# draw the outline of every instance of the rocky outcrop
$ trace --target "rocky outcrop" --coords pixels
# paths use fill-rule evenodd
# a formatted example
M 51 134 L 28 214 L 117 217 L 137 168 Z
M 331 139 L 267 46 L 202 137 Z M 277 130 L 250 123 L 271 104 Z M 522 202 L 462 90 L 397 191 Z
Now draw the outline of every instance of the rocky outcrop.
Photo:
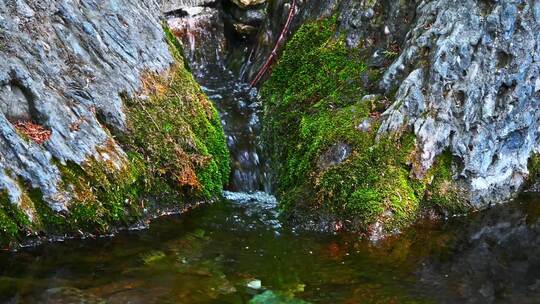
M 508 200 L 519 191 L 530 173 L 527 167 L 529 158 L 538 151 L 540 115 L 536 111 L 540 102 L 540 6 L 538 2 L 519 1 L 501 1 L 493 4 L 480 1 L 439 1 L 423 2 L 417 9 L 417 17 L 404 45 L 401 54 L 385 73 L 380 85 L 386 91 L 398 87 L 394 105 L 386 112 L 380 132 L 396 131 L 406 125 L 414 129 L 420 151 L 414 170 L 416 174 L 423 174 L 431 167 L 437 156 L 446 149 L 450 150 L 460 165 L 454 177 L 467 189 L 469 199 L 477 207 Z
M 384 113 L 379 135 L 411 128 L 417 137 L 418 154 L 413 164 L 413 173 L 419 178 L 423 177 L 443 151 L 449 150 L 455 159 L 454 180 L 467 195 L 467 199 L 477 208 L 509 200 L 519 192 L 529 176 L 528 161 L 538 148 L 538 116 L 534 110 L 539 105 L 540 89 L 538 58 L 539 49 L 540 5 L 524 1 L 503 1 L 496 3 L 486 3 L 482 1 L 449 1 L 439 0 L 405 4 L 397 1 L 388 1 L 383 27 L 379 26 L 376 32 L 387 44 L 386 49 L 377 44 L 377 39 L 366 28 L 380 13 L 381 4 L 363 7 L 363 11 L 357 11 L 359 4 L 345 4 L 342 16 L 341 30 L 346 33 L 348 45 L 355 47 L 375 47 L 368 60 L 368 64 L 384 67 L 384 74 L 378 86 L 378 91 L 391 97 L 395 103 Z M 392 57 L 391 65 L 383 63 Z
M 136 188 L 136 177 L 146 174 L 140 162 L 136 171 L 131 170 L 135 155 L 145 155 L 142 159 L 147 160 L 158 152 L 148 150 L 149 146 L 138 149 L 134 140 L 122 140 L 122 146 L 117 143 L 116 136 L 121 137 L 128 133 L 143 132 L 129 124 L 156 125 L 155 132 L 177 128 L 175 124 L 159 126 L 168 115 L 151 112 L 156 100 L 166 100 L 162 95 L 168 90 L 153 73 L 165 73 L 169 85 L 181 82 L 183 91 L 177 89 L 175 98 L 187 98 L 191 100 L 190 112 L 199 114 L 200 103 L 206 110 L 197 127 L 213 129 L 209 134 L 217 138 L 214 146 L 203 153 L 207 159 L 224 137 L 219 122 L 214 127 L 211 108 L 190 75 L 175 66 L 182 65 L 182 59 L 171 54 L 160 20 L 160 3 L 156 1 L 110 0 L 105 1 L 85 0 L 81 1 L 61 0 L 31 1 L 18 0 L 0 2 L 0 188 L 7 197 L 2 196 L 0 212 L 0 242 L 23 231 L 47 231 L 48 224 L 55 218 L 55 225 L 79 215 L 89 220 L 94 216 L 95 222 L 81 229 L 93 229 L 93 224 L 108 230 L 110 224 L 127 223 L 123 214 L 133 209 L 131 204 L 138 205 L 132 199 L 142 194 L 124 187 L 129 184 Z M 207 148 L 189 142 L 189 138 L 203 133 L 193 129 L 188 135 L 178 130 L 178 135 L 186 135 L 183 141 L 192 146 L 190 152 Z M 169 138 L 166 143 L 174 143 L 177 156 L 183 147 L 176 138 Z M 133 105 L 125 106 L 126 97 L 136 95 L 141 99 Z M 69 223 L 75 232 L 84 222 L 78 217 Z M 135 94 L 151 84 L 157 86 L 151 90 L 145 90 L 145 97 Z M 201 157 L 193 167 L 198 168 L 208 163 Z M 183 163 L 184 173 L 193 166 L 189 163 Z M 196 185 L 194 181 L 186 178 L 179 180 Z M 205 173 L 205 183 L 214 177 Z M 162 183 L 170 178 L 162 174 Z M 112 197 L 100 196 L 109 191 Z M 136 116 L 128 118 L 128 112 Z
M 279 175 L 277 183 L 288 205 L 320 213 L 337 199 L 344 199 L 342 204 L 333 205 L 328 212 L 342 218 L 360 212 L 360 218 L 375 211 L 361 209 L 375 206 L 375 201 L 386 201 L 377 212 L 380 218 L 368 230 L 378 229 L 378 223 L 398 218 L 403 210 L 410 214 L 424 208 L 454 209 L 453 202 L 459 202 L 459 213 L 464 206 L 475 209 L 507 201 L 515 197 L 536 174 L 537 166 L 531 166 L 531 159 L 537 153 L 540 142 L 538 136 L 539 118 L 535 110 L 539 103 L 540 87 L 538 62 L 540 39 L 540 6 L 533 1 L 476 1 L 433 0 L 429 1 L 343 1 L 335 4 L 315 5 L 316 1 L 299 3 L 293 30 L 308 20 L 326 19 L 333 15 L 336 19 L 333 38 L 321 44 L 314 32 L 301 31 L 295 45 L 297 54 L 291 49 L 273 67 L 274 74 L 263 88 L 263 95 L 267 103 L 266 132 Z M 281 31 L 279 17 L 265 22 L 251 57 L 245 67 L 245 75 L 250 79 L 269 55 L 271 43 Z M 325 118 L 332 115 L 337 121 L 354 107 L 358 107 L 345 123 L 352 123 L 359 133 L 375 132 L 377 140 L 366 150 L 353 133 L 344 133 L 335 126 L 331 132 Z M 312 65 L 319 65 L 323 68 L 341 55 L 332 46 L 338 40 L 348 46 L 351 62 L 359 58 L 365 69 L 345 76 L 349 64 L 338 62 L 326 76 L 317 74 Z M 352 149 L 351 157 L 329 167 L 312 165 L 323 159 L 339 158 L 340 151 L 327 155 L 344 140 Z M 379 190 L 377 182 L 389 174 L 403 181 L 393 191 Z M 403 140 L 396 142 L 394 148 L 385 147 L 388 138 L 415 136 L 411 151 L 402 150 Z M 385 157 L 397 157 L 398 162 L 381 164 L 379 158 L 359 160 L 357 155 L 368 155 L 381 148 Z M 371 183 L 365 179 L 369 168 L 378 164 L 386 167 L 379 168 L 380 176 L 370 175 Z M 304 198 L 313 191 L 317 192 L 314 205 L 307 207 Z M 282 15 L 288 11 L 287 4 L 281 4 L 273 14 Z M 279 142 L 289 140 L 295 142 L 296 148 L 280 147 Z M 355 98 L 348 95 L 354 85 L 361 91 Z M 305 162 L 296 162 L 301 154 L 311 158 Z M 302 118 L 298 119 L 286 114 L 294 111 Z M 323 143 L 309 138 L 323 135 Z M 295 86 L 296 81 L 304 83 L 303 87 Z M 338 76 L 347 83 L 339 84 Z M 359 165 L 363 169 L 353 174 Z
M 3 188 L 8 190 L 13 202 L 18 200 L 20 191 L 16 181 L 18 177 L 42 190 L 44 197 L 56 211 L 66 210 L 70 195 L 60 191 L 57 186 L 60 180 L 60 173 L 50 162 L 55 159 L 63 163 L 67 161 L 81 162 L 90 154 L 96 153 L 96 147 L 104 144 L 109 137 L 106 130 L 97 118 L 112 128 L 125 130 L 125 119 L 119 92 L 133 93 L 140 87 L 140 74 L 143 70 L 162 71 L 172 63 L 159 22 L 157 3 L 152 1 L 141 3 L 130 1 L 84 1 L 79 4 L 71 1 L 19 1 L 4 2 L 0 4 L 1 47 L 0 54 L 0 77 L 3 115 L 0 115 L 2 171 L 1 178 Z M 50 139 L 42 145 L 26 140 L 16 132 L 13 123 L 20 120 L 31 120 L 52 131 Z M 72 128 L 77 123 L 78 129 Z

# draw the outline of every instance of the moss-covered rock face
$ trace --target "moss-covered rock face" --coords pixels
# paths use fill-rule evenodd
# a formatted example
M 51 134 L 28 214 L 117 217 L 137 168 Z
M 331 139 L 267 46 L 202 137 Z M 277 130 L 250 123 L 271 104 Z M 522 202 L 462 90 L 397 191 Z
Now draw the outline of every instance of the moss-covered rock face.
M 104 233 L 116 227 L 132 224 L 143 216 L 164 208 L 183 209 L 194 203 L 211 200 L 221 195 L 222 188 L 228 181 L 230 169 L 229 154 L 217 112 L 186 68 L 176 39 L 166 29 L 166 33 L 175 63 L 169 70 L 159 74 L 147 72 L 143 78 L 143 88 L 137 96 L 124 97 L 125 111 L 127 118 L 128 131 L 111 138 L 82 164 L 54 162 L 62 174 L 61 187 L 71 195 L 68 212 L 59 213 L 53 210 L 44 202 L 40 191 L 21 182 L 21 188 L 26 189 L 15 204 L 5 193 L 0 196 L 0 245 L 14 244 L 30 233 L 53 234 L 76 233 Z
M 230 159 L 222 127 L 216 110 L 185 67 L 176 38 L 167 30 L 167 35 L 171 43 L 171 52 L 178 63 L 165 74 L 147 74 L 144 80 L 143 92 L 134 98 L 126 98 L 125 102 L 130 132 L 121 141 L 135 158 L 142 157 L 147 165 L 143 172 L 146 177 L 146 186 L 155 193 L 172 194 L 173 201 L 179 198 L 195 198 L 206 200 L 213 198 L 220 194 L 224 184 L 228 182 L 230 170 Z
M 277 194 L 286 215 L 300 215 L 313 214 L 329 216 L 352 228 L 367 231 L 382 226 L 387 232 L 411 222 L 418 214 L 425 199 L 443 208 L 450 204 L 452 191 L 451 160 L 443 159 L 425 176 L 420 179 L 411 177 L 410 168 L 415 156 L 415 137 L 405 131 L 402 135 L 390 134 L 377 138 L 380 113 L 384 111 L 389 103 L 385 97 L 369 94 L 366 79 L 370 80 L 380 74 L 363 65 L 362 51 L 347 49 L 341 37 L 336 37 L 336 21 L 331 18 L 304 24 L 288 43 L 270 78 L 264 85 L 261 92 L 265 104 L 264 138 L 276 171 Z

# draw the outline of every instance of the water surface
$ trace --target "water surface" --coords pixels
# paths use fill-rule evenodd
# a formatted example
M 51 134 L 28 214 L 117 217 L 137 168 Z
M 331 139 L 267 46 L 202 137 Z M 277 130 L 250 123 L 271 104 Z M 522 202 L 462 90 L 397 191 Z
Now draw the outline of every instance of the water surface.
M 0 299 L 7 303 L 250 303 L 376 303 L 538 303 L 540 296 L 540 197 L 531 195 L 509 205 L 440 223 L 426 222 L 403 232 L 400 236 L 375 244 L 349 234 L 308 233 L 283 227 L 276 217 L 275 200 L 264 194 L 227 194 L 231 199 L 181 215 L 164 217 L 153 222 L 147 230 L 125 231 L 112 238 L 77 240 L 46 244 L 13 252 L 0 253 Z M 262 284 L 260 289 L 248 288 L 258 281 Z

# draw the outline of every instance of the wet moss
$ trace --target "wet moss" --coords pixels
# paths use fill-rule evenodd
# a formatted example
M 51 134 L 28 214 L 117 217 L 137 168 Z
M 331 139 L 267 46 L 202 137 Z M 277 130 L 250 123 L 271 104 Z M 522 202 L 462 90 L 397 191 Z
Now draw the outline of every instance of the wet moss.
M 58 234 L 67 231 L 68 224 L 65 215 L 56 212 L 47 204 L 43 198 L 43 195 L 40 189 L 36 188 L 29 188 L 27 191 L 28 198 L 29 198 L 35 207 L 39 222 L 39 225 L 36 225 L 39 231 L 45 231 L 52 234 Z
M 462 196 L 463 191 L 458 186 L 453 177 L 453 172 L 452 168 L 453 162 L 453 157 L 450 151 L 446 150 L 442 154 L 438 156 L 434 164 L 426 176 L 431 180 L 428 183 L 424 206 L 428 208 L 434 208 L 448 214 L 462 214 L 471 208 L 467 202 L 466 198 Z
M 197 84 L 190 73 L 185 69 L 180 52 L 175 46 L 177 42 L 170 32 L 166 31 L 170 42 L 171 52 L 176 62 L 166 74 L 146 73 L 143 78 L 143 92 L 138 96 L 124 99 L 128 118 L 129 136 L 122 137 L 122 143 L 128 150 L 141 155 L 147 165 L 144 170 L 145 186 L 149 188 L 151 193 L 162 196 L 161 200 L 172 202 L 186 200 L 208 200 L 219 196 L 224 185 L 228 180 L 230 172 L 230 158 L 221 124 L 216 110 Z
M 8 198 L 6 194 L 1 194 L 0 199 L 1 206 L 0 211 L 0 244 L 5 245 L 9 244 L 12 240 L 17 239 L 19 235 L 19 230 L 18 226 L 16 222 L 12 217 L 5 209 L 11 203 Z
M 92 232 L 104 232 L 109 230 L 114 226 L 130 224 L 142 214 L 142 208 L 140 203 L 143 198 L 143 190 L 140 185 L 142 176 L 139 169 L 145 164 L 133 158 L 116 165 L 112 162 L 91 158 L 81 165 L 71 162 L 64 165 L 58 164 L 61 174 L 64 188 L 69 189 L 73 197 L 72 201 L 69 205 L 69 213 L 67 219 L 67 223 L 71 230 L 80 230 Z M 108 153 L 113 156 L 113 147 L 108 147 L 112 149 L 107 152 L 103 150 L 97 153 Z
M 412 222 L 416 217 L 429 184 L 428 180 L 418 180 L 410 176 L 410 166 L 415 148 L 415 136 L 409 133 L 384 135 L 377 137 L 380 115 L 390 103 L 380 96 L 361 101 L 360 97 L 370 93 L 361 76 L 366 74 L 379 76 L 382 71 L 368 71 L 359 50 L 346 49 L 343 38 L 335 36 L 337 20 L 330 18 L 306 23 L 297 31 L 287 45 L 270 78 L 261 89 L 265 108 L 263 138 L 271 156 L 277 175 L 276 186 L 282 209 L 288 214 L 307 212 L 326 213 L 346 222 L 355 222 L 356 228 L 367 229 L 376 222 L 382 222 L 389 232 Z M 324 164 L 324 160 L 336 145 L 347 147 L 349 151 L 340 162 Z M 437 183 L 448 176 L 438 173 Z
M 8 246 L 12 241 L 16 241 L 25 235 L 25 232 L 30 231 L 32 227 L 30 220 L 23 210 L 20 205 L 12 203 L 5 191 L 0 191 L 0 246 Z
M 536 153 L 533 153 L 530 157 L 528 161 L 528 167 L 529 175 L 525 186 L 526 188 L 530 188 L 534 187 L 537 182 L 539 181 L 540 173 L 540 154 Z

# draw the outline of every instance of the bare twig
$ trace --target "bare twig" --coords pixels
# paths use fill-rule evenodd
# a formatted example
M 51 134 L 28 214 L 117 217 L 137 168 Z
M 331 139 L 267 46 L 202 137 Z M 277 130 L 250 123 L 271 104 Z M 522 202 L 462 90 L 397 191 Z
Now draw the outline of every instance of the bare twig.
M 293 0 L 291 6 L 287 20 L 285 24 L 275 45 L 266 61 L 250 84 L 253 87 L 257 85 L 257 84 L 266 73 L 270 65 L 277 55 L 277 53 L 287 33 L 288 32 L 294 16 L 296 12 L 296 0 Z

